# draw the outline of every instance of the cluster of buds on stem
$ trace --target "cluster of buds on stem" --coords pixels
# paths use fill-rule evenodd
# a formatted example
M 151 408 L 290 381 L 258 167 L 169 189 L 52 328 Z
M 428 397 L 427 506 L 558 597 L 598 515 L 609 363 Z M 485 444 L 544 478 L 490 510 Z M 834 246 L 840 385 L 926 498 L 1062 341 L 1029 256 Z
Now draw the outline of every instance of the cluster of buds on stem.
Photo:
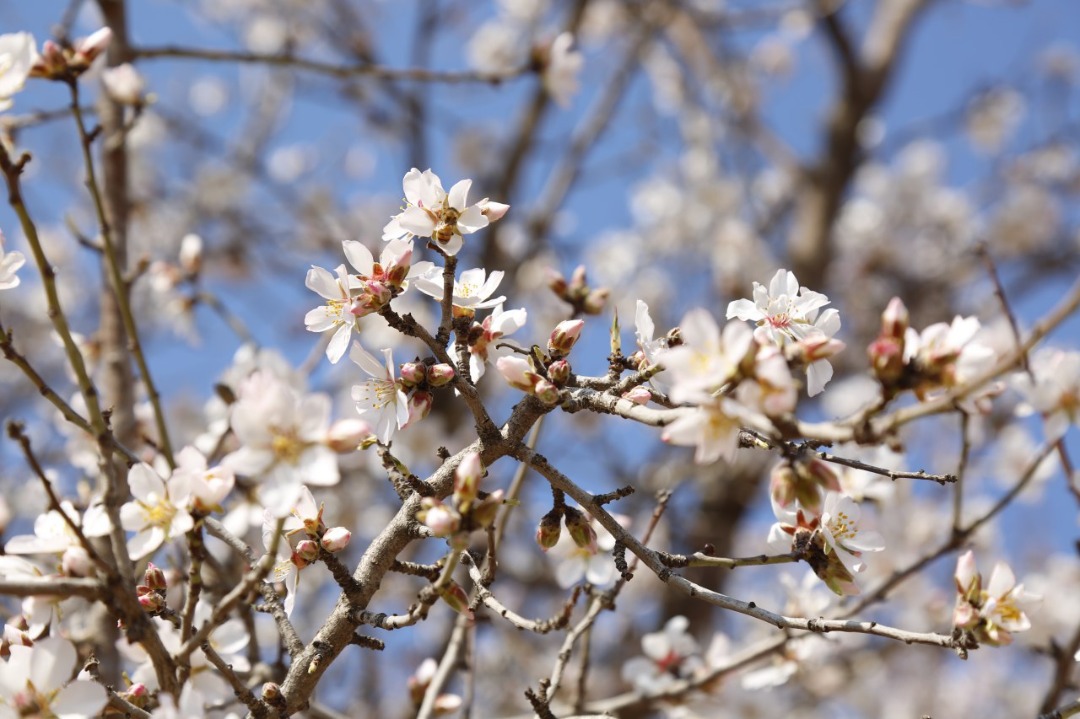
M 413 246 L 411 242 L 396 240 L 390 242 L 384 249 L 378 261 L 371 261 L 371 273 L 348 276 L 348 288 L 350 298 L 349 313 L 359 318 L 378 312 L 388 305 L 392 299 L 403 291 L 412 263 Z M 345 243 L 347 253 L 351 248 L 352 240 Z
M 96 58 L 107 48 L 112 39 L 112 30 L 105 27 L 82 39 L 78 40 L 70 45 L 62 45 L 50 40 L 44 42 L 40 56 L 31 68 L 30 76 L 60 81 L 72 81 L 85 72 Z
M 418 359 L 400 365 L 399 384 L 408 397 L 409 418 L 405 428 L 425 418 L 433 407 L 434 399 L 433 390 L 447 385 L 454 379 L 455 371 L 451 365 L 444 363 L 436 363 L 430 359 L 424 362 Z
M 905 371 L 905 336 L 909 326 L 909 315 L 906 307 L 898 297 L 894 297 L 889 303 L 882 315 L 881 333 L 869 346 L 868 353 L 872 370 L 886 392 L 886 398 L 890 398 L 903 388 Z
M 585 550 L 591 554 L 597 553 L 598 549 L 596 532 L 593 528 L 587 515 L 577 509 L 566 505 L 563 499 L 559 494 L 552 509 L 541 518 L 536 531 L 536 540 L 541 549 L 546 552 L 557 544 L 561 535 L 562 524 L 564 523 L 571 538 L 578 547 Z
M 469 451 L 455 470 L 453 494 L 449 503 L 430 497 L 425 497 L 421 503 L 421 509 L 417 514 L 417 519 L 431 529 L 435 536 L 446 538 L 453 548 L 459 550 L 467 547 L 470 534 L 474 531 L 489 528 L 496 518 L 498 508 L 503 504 L 504 492 L 500 489 L 490 493 L 481 492 L 479 485 L 486 471 L 477 453 Z
M 548 269 L 548 287 L 561 299 L 572 306 L 574 315 L 584 314 L 595 315 L 602 313 L 610 294 L 610 288 L 591 288 L 587 283 L 586 270 L 583 265 L 576 268 L 568 282 L 564 276 L 556 270 Z
M 564 358 L 571 350 L 579 338 L 584 324 L 584 320 L 567 320 L 559 323 L 549 337 L 546 354 L 537 346 L 533 347 L 528 359 L 517 357 L 501 357 L 496 364 L 500 372 L 511 386 L 535 396 L 544 404 L 550 406 L 556 405 L 560 398 L 559 391 L 569 381 L 571 374 L 571 366 Z
M 166 592 L 168 587 L 164 572 L 149 561 L 144 573 L 143 582 L 136 587 L 138 601 L 143 610 L 149 614 L 156 615 L 166 609 Z
M 841 492 L 841 486 L 836 473 L 822 460 L 807 449 L 792 460 L 784 460 L 773 469 L 770 476 L 770 499 L 775 506 L 787 508 L 797 504 L 815 513 L 821 513 L 824 492 L 828 491 Z

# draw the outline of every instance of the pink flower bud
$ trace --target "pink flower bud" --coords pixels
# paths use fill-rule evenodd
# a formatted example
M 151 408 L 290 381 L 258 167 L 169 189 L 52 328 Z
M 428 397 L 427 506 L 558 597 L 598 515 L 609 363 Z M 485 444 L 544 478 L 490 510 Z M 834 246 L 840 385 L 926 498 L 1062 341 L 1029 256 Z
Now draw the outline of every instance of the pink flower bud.
M 869 345 L 867 352 L 873 372 L 878 380 L 885 386 L 895 385 L 903 376 L 905 365 L 903 340 L 897 340 L 888 336 L 881 336 Z
M 543 515 L 537 527 L 536 536 L 537 543 L 543 551 L 547 551 L 556 545 L 561 535 L 562 516 L 558 509 L 554 509 Z
M 322 547 L 327 551 L 333 553 L 339 552 L 347 547 L 351 539 L 351 532 L 343 527 L 332 527 L 325 532 L 321 540 Z
M 103 27 L 85 38 L 76 42 L 74 47 L 75 53 L 73 60 L 73 64 L 84 70 L 110 45 L 112 38 L 112 30 L 107 27 Z
M 533 388 L 533 394 L 543 403 L 549 406 L 553 406 L 559 402 L 560 397 L 558 387 L 551 382 L 543 378 L 539 378 Z
M 498 510 L 503 504 L 505 494 L 503 490 L 499 489 L 486 496 L 484 499 L 476 503 L 472 508 L 472 519 L 476 526 L 487 529 L 494 522 L 497 516 Z
M 640 405 L 646 405 L 652 398 L 651 392 L 644 386 L 638 386 L 629 390 L 622 395 L 623 398 Z
M 579 295 L 583 292 L 588 289 L 587 282 L 587 274 L 585 265 L 578 265 L 572 274 L 568 290 L 573 295 Z
M 292 557 L 293 564 L 302 569 L 304 567 L 316 561 L 319 555 L 318 546 L 314 540 L 306 539 L 298 542 Z
M 409 414 L 408 420 L 406 424 L 402 426 L 402 430 L 410 426 L 423 419 L 429 414 L 434 402 L 434 397 L 430 392 L 424 391 L 415 391 L 409 398 L 408 406 Z
M 469 607 L 468 597 L 464 590 L 456 583 L 452 581 L 439 592 L 440 597 L 456 612 L 466 616 L 472 620 L 475 615 Z
M 596 554 L 598 550 L 596 533 L 587 517 L 577 509 L 566 507 L 563 512 L 567 529 L 571 537 L 576 545 L 592 554 Z
M 156 614 L 165 608 L 166 604 L 165 598 L 156 592 L 146 587 L 140 585 L 136 590 L 139 591 L 138 602 L 144 611 L 150 614 Z
M 547 285 L 555 294 L 561 298 L 565 296 L 568 290 L 568 284 L 566 278 L 558 271 L 552 268 L 546 268 L 547 280 Z
M 453 496 L 457 507 L 460 512 L 467 512 L 471 504 L 476 498 L 479 491 L 479 484 L 486 471 L 477 452 L 469 452 L 464 457 L 456 469 L 455 474 Z
M 419 521 L 431 529 L 433 534 L 437 537 L 447 537 L 457 531 L 460 526 L 461 518 L 457 511 L 434 498 L 426 497 L 421 502 L 422 509 L 416 515 Z
M 560 322 L 553 331 L 548 342 L 548 351 L 554 355 L 563 356 L 568 354 L 580 336 L 584 324 L 583 320 L 578 319 Z
M 51 40 L 46 40 L 43 44 L 41 53 L 31 69 L 30 76 L 51 79 L 55 79 L 63 75 L 67 69 L 67 59 L 59 45 Z
M 571 368 L 569 364 L 566 360 L 557 360 L 548 367 L 548 377 L 553 383 L 559 386 L 564 385 L 570 379 Z
M 512 387 L 527 392 L 532 392 L 537 376 L 528 361 L 520 357 L 505 356 L 497 359 L 496 366 L 498 370 Z
M 902 342 L 909 324 L 909 314 L 907 308 L 899 297 L 894 297 L 887 306 L 882 315 L 882 324 L 881 337 L 890 337 L 898 341 Z
M 150 590 L 164 590 L 169 588 L 163 571 L 151 562 L 149 562 L 144 573 L 143 582 Z
M 599 288 L 590 291 L 586 297 L 582 307 L 586 314 L 597 315 L 603 312 L 610 294 L 610 289 L 606 288 Z
M 144 708 L 148 705 L 150 698 L 150 693 L 145 684 L 137 682 L 128 687 L 126 691 L 118 693 L 122 698 L 137 707 Z
M 510 206 L 506 204 L 497 202 L 485 198 L 476 204 L 483 215 L 488 218 L 489 223 L 493 223 L 501 219 L 506 213 Z
M 282 698 L 281 690 L 278 684 L 271 682 L 265 682 L 262 688 L 262 698 L 268 702 L 275 703 Z
M 377 310 L 388 304 L 393 297 L 393 292 L 390 286 L 385 282 L 373 279 L 368 279 L 363 284 L 363 292 L 369 296 L 371 305 Z
M 400 367 L 400 376 L 402 384 L 406 388 L 412 388 L 422 384 L 427 380 L 427 367 L 421 362 L 405 362 Z
M 369 424 L 360 418 L 350 418 L 335 421 L 328 430 L 325 442 L 328 447 L 337 453 L 344 453 L 356 451 L 363 440 L 373 433 Z
M 435 388 L 444 386 L 453 380 L 456 373 L 454 369 L 451 365 L 444 363 L 439 363 L 428 368 L 427 373 L 428 382 L 430 386 Z

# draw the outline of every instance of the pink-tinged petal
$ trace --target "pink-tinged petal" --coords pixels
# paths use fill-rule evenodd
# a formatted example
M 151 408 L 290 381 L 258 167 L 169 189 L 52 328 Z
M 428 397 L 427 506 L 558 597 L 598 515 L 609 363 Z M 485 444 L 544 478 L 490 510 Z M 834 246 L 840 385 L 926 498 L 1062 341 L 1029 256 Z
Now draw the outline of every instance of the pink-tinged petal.
M 165 534 L 163 530 L 156 526 L 151 526 L 139 532 L 133 537 L 128 540 L 128 551 L 132 560 L 137 560 L 149 555 L 158 549 L 165 542 Z
M 324 305 L 313 309 L 306 313 L 304 321 L 307 330 L 313 332 L 323 332 L 333 328 L 338 325 L 338 316 L 328 307 Z
M 447 198 L 449 206 L 460 212 L 466 209 L 467 205 L 467 197 L 472 184 L 472 179 L 463 179 L 453 185 L 448 194 Z
M 470 234 L 488 226 L 489 220 L 482 212 L 478 206 L 473 206 L 468 208 L 460 214 L 457 220 L 457 227 L 459 231 L 464 234 Z
M 401 228 L 414 235 L 422 237 L 431 237 L 435 230 L 435 222 L 431 215 L 423 209 L 416 207 L 409 207 L 398 216 L 398 223 Z
M 316 266 L 312 266 L 307 273 L 305 281 L 305 286 L 326 299 L 341 299 L 342 295 L 342 291 L 338 286 L 335 276 L 327 270 L 321 267 Z
M 746 321 L 752 321 L 756 322 L 765 318 L 765 315 L 759 307 L 753 302 L 747 299 L 739 299 L 729 303 L 726 314 L 726 319 L 731 319 L 735 318 Z
M 138 499 L 149 502 L 165 496 L 166 492 L 166 486 L 164 481 L 147 463 L 140 463 L 133 466 L 129 471 L 128 480 L 132 495 Z
M 354 342 L 350 351 L 350 359 L 355 363 L 367 374 L 371 377 L 379 379 L 385 379 L 388 375 L 385 367 L 379 363 L 377 359 L 363 348 L 358 342 Z
M 978 580 L 978 574 L 973 553 L 970 549 L 958 558 L 957 567 L 954 575 L 958 588 L 961 593 L 966 593 L 971 587 L 973 582 Z
M 333 335 L 330 342 L 327 347 L 326 354 L 327 358 L 332 364 L 336 364 L 344 355 L 349 345 L 352 332 L 352 323 L 348 322 L 341 325 Z
M 347 240 L 342 243 L 345 255 L 350 264 L 359 274 L 370 277 L 374 268 L 374 258 L 372 253 L 363 243 L 352 240 Z
M 506 336 L 515 332 L 526 324 L 527 318 L 527 313 L 525 309 L 521 308 L 504 312 L 497 312 L 493 316 L 491 324 L 491 329 L 493 333 L 497 333 L 501 336 Z
M 992 572 L 988 583 L 986 589 L 987 594 L 993 598 L 1000 598 L 1004 596 L 1013 589 L 1016 584 L 1015 576 L 1010 568 L 1006 563 L 999 561 L 995 566 Z
M 36 641 L 30 659 L 29 679 L 40 692 L 47 693 L 58 689 L 72 677 L 77 660 L 77 655 L 74 646 L 68 641 L 55 636 Z

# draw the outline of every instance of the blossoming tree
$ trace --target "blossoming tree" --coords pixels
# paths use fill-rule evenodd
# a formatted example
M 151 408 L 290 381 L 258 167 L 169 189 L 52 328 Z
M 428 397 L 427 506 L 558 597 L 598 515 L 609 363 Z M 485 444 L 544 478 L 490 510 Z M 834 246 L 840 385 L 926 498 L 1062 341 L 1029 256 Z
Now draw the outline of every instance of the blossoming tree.
M 6 430 L 0 493 L 0 717 L 568 716 L 951 715 L 1067 717 L 1080 712 L 1080 566 L 1072 549 L 1080 488 L 1072 457 L 1080 409 L 1078 221 L 1063 201 L 1080 186 L 1080 157 L 1067 125 L 1021 133 L 1027 86 L 1003 84 L 961 98 L 940 124 L 959 125 L 990 162 L 985 200 L 948 184 L 943 150 L 915 131 L 892 134 L 879 115 L 918 21 L 933 22 L 933 1 L 884 0 L 869 10 L 812 3 L 740 9 L 717 3 L 510 0 L 487 4 L 419 3 L 400 17 L 378 3 L 209 3 L 149 17 L 124 0 L 75 3 L 42 44 L 28 30 L 0 35 L 0 163 L 8 194 L 0 238 L 0 344 Z M 834 52 L 838 81 L 819 156 L 801 157 L 773 125 L 763 92 L 822 46 Z M 1080 55 L 1056 45 L 1037 59 L 1044 83 L 1060 96 L 1080 78 Z M 293 118 L 339 103 L 377 144 Z M 630 212 L 608 222 L 612 193 L 589 179 L 626 177 Z M 212 50 L 201 33 L 225 27 L 236 47 Z M 454 134 L 455 161 L 434 147 L 436 130 Z M 407 66 L 399 62 L 408 22 L 415 22 Z M 203 69 L 177 92 L 169 75 Z

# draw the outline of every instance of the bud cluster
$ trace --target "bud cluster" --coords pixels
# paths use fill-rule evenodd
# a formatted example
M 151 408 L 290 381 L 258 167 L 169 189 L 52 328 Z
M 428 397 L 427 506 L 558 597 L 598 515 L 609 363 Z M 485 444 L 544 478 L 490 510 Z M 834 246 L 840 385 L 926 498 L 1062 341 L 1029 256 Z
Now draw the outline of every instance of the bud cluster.
M 564 276 L 556 270 L 548 269 L 548 286 L 557 297 L 571 305 L 574 314 L 598 315 L 603 311 L 610 294 L 610 289 L 604 287 L 598 288 L 591 288 L 587 283 L 586 270 L 583 265 L 576 267 L 568 283 Z
M 152 615 L 157 615 L 166 609 L 166 593 L 168 585 L 163 571 L 149 561 L 143 577 L 143 583 L 136 586 L 138 602 L 144 611 Z
M 421 509 L 417 514 L 417 519 L 430 529 L 436 537 L 446 538 L 454 549 L 464 549 L 468 543 L 469 536 L 473 531 L 489 528 L 496 518 L 498 508 L 503 504 L 504 492 L 500 489 L 489 494 L 481 491 L 479 485 L 486 471 L 477 453 L 469 451 L 455 470 L 453 492 L 449 503 L 432 497 L 425 497 L 421 502 Z
M 436 363 L 430 359 L 425 362 L 416 359 L 400 365 L 398 383 L 408 398 L 409 419 L 403 428 L 421 420 L 429 414 L 434 402 L 433 390 L 447 385 L 454 379 L 455 371 L 451 365 L 444 363 Z
M 105 27 L 71 45 L 61 45 L 51 40 L 45 41 L 40 55 L 30 70 L 30 76 L 60 81 L 68 81 L 73 80 L 88 70 L 93 61 L 107 48 L 112 39 L 112 30 Z
M 591 554 L 596 554 L 599 550 L 597 543 L 597 535 L 591 524 L 589 517 L 579 510 L 558 502 L 553 508 L 541 518 L 536 531 L 536 540 L 541 549 L 546 552 L 557 544 L 560 538 L 563 522 L 574 544 Z

